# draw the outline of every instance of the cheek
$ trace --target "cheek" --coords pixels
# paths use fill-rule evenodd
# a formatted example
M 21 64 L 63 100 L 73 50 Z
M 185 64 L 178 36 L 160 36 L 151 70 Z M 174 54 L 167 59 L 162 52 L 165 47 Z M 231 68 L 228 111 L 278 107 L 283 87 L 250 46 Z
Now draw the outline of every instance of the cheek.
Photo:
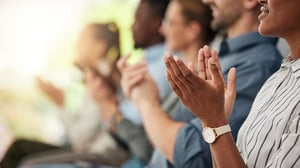
M 173 50 L 181 50 L 182 48 L 182 44 L 186 42 L 185 41 L 186 37 L 185 38 L 184 31 L 181 29 L 176 29 L 169 31 L 167 37 L 167 42 L 169 46 L 170 49 Z
M 264 35 L 275 36 L 281 36 L 282 33 L 280 33 L 282 30 L 283 32 L 287 25 L 288 26 L 289 26 L 291 22 L 287 21 L 289 20 L 283 16 L 281 15 L 283 14 L 275 13 L 270 13 L 268 16 L 261 21 L 260 20 L 259 28 L 259 32 Z

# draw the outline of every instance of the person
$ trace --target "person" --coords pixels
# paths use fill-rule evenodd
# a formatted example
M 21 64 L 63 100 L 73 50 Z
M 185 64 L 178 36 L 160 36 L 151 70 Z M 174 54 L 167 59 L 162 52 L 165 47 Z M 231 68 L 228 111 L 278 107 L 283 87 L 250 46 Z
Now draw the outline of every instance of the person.
M 165 71 L 165 66 L 161 60 L 166 48 L 164 36 L 160 34 L 160 29 L 167 7 L 169 3 L 169 0 L 140 0 L 136 9 L 134 17 L 135 17 L 134 21 L 131 27 L 133 35 L 134 44 L 134 48 L 138 49 L 142 49 L 145 51 L 145 55 L 142 59 L 142 64 L 148 68 L 150 73 L 159 89 L 160 96 L 160 101 L 163 102 L 167 97 L 171 91 L 171 90 L 167 81 L 163 74 L 160 72 Z M 149 141 L 144 129 L 142 120 L 140 119 L 140 115 L 136 108 L 129 99 L 128 101 L 124 101 L 121 105 L 122 107 L 127 108 L 125 112 L 117 113 L 110 119 L 113 121 L 114 133 L 123 141 L 128 144 L 130 149 L 134 150 L 137 156 L 141 155 L 146 157 L 138 157 L 142 162 L 142 166 L 146 165 L 149 161 L 152 155 L 152 151 L 153 151 L 151 142 Z M 142 146 L 148 146 L 147 150 L 142 148 L 137 145 L 137 143 L 141 143 L 145 145 Z M 134 157 L 132 163 L 136 162 L 135 161 Z M 130 161 L 128 165 L 130 168 Z M 131 78 L 134 80 L 135 77 Z
M 8 151 L 5 157 L 1 162 L 2 167 L 15 167 L 19 164 L 29 164 L 47 162 L 72 162 L 77 159 L 84 159 L 81 155 L 87 155 L 86 158 L 95 157 L 103 158 L 101 164 L 119 165 L 128 159 L 128 153 L 127 149 L 118 144 L 104 127 L 105 117 L 105 113 L 108 109 L 108 99 L 115 100 L 118 94 L 116 89 L 119 85 L 120 74 L 116 68 L 116 61 L 120 58 L 119 31 L 117 25 L 113 22 L 100 24 L 92 23 L 88 25 L 83 29 L 79 40 L 78 49 L 79 56 L 76 61 L 76 65 L 83 71 L 86 89 L 86 93 L 83 97 L 82 106 L 76 113 L 65 110 L 64 92 L 52 84 L 39 78 L 36 80 L 39 87 L 54 103 L 62 113 L 59 114 L 66 128 L 67 133 L 71 148 L 51 145 L 29 140 L 17 140 Z M 102 91 L 96 95 L 90 90 L 93 86 Z M 95 79 L 97 82 L 90 82 Z
M 159 32 L 165 12 L 169 2 L 169 0 L 141 0 L 138 5 L 135 14 L 135 18 L 132 28 L 134 43 L 134 48 L 141 48 L 145 50 L 145 60 L 143 64 L 149 68 L 151 76 L 155 79 L 156 83 L 160 89 L 160 95 L 162 102 L 171 90 L 167 81 L 163 74 L 161 72 L 165 70 L 165 66 L 161 60 L 163 54 L 166 49 L 164 42 L 164 37 Z M 107 119 L 111 122 L 110 126 L 112 127 L 113 133 L 115 135 L 119 138 L 126 144 L 128 144 L 129 148 L 135 155 L 138 159 L 133 158 L 123 165 L 125 167 L 138 167 L 148 163 L 152 153 L 152 147 L 142 126 L 142 122 L 139 118 L 139 114 L 136 109 L 130 101 L 122 101 L 120 103 L 121 109 L 127 109 L 122 111 L 109 111 L 114 113 Z M 138 144 L 142 144 L 145 148 L 141 148 Z M 140 160 L 142 163 L 137 165 Z M 43 167 L 48 165 L 42 165 Z
M 193 62 L 197 61 L 197 57 L 198 49 L 204 45 L 210 43 L 214 38 L 216 32 L 211 29 L 210 24 L 212 17 L 210 9 L 201 2 L 202 1 L 196 0 L 185 1 L 183 0 L 172 0 L 169 5 L 166 12 L 161 31 L 161 33 L 165 36 L 167 48 L 173 52 L 178 53 L 187 62 Z M 176 113 L 181 107 L 180 103 L 175 93 L 171 92 L 168 97 L 166 101 L 162 103 L 161 107 L 170 117 L 177 121 L 186 121 L 195 117 L 189 112 L 182 115 Z M 148 168 L 153 167 L 160 167 L 162 168 L 166 165 L 164 157 L 158 148 L 156 148 L 150 162 L 147 166 Z
M 300 2 L 295 0 L 288 1 L 276 0 L 258 0 L 261 6 L 258 18 L 260 22 L 259 27 L 259 32 L 263 35 L 272 37 L 277 36 L 286 40 L 291 51 L 288 57 L 283 60 L 280 69 L 275 73 L 266 81 L 256 97 L 249 115 L 240 129 L 236 146 L 229 125 L 228 116 L 233 105 L 235 92 L 235 72 L 238 73 L 238 69 L 232 69 L 228 76 L 228 81 L 226 86 L 222 76 L 219 72 L 221 68 L 217 54 L 213 51 L 208 52 L 211 57 L 207 63 L 201 65 L 208 66 L 207 72 L 211 75 L 209 78 L 196 76 L 178 59 L 173 60 L 173 57 L 166 57 L 165 60 L 168 67 L 167 74 L 170 83 L 179 97 L 185 104 L 202 122 L 206 130 L 213 130 L 210 128 L 228 128 L 217 137 L 204 133 L 204 137 L 209 143 L 215 166 L 219 168 L 228 167 L 300 167 L 300 161 L 299 141 L 300 104 L 299 89 L 300 83 L 299 79 L 300 75 L 300 56 L 299 49 L 300 25 L 298 21 Z
M 247 116 L 254 98 L 262 85 L 269 76 L 279 68 L 281 56 L 276 47 L 277 38 L 262 37 L 257 32 L 258 23 L 256 15 L 259 10 L 259 3 L 255 0 L 245 1 L 221 0 L 208 0 L 204 2 L 210 6 L 213 12 L 213 18 L 211 25 L 214 30 L 221 32 L 226 32 L 226 37 L 222 43 L 219 51 L 221 64 L 223 68 L 222 72 L 225 78 L 227 78 L 230 67 L 234 66 L 237 70 L 237 97 L 232 114 L 229 120 L 234 138 L 236 138 L 238 130 Z M 122 87 L 129 91 L 124 93 L 130 98 L 140 110 L 142 117 L 145 121 L 145 126 L 149 137 L 169 161 L 169 167 L 212 167 L 209 145 L 202 140 L 196 141 L 194 139 L 201 139 L 202 135 L 202 123 L 197 119 L 177 122 L 165 116 L 157 98 L 157 90 L 152 80 L 145 72 L 141 73 L 140 79 L 136 84 L 131 84 L 124 74 L 131 73 L 138 70 L 129 69 L 124 57 L 119 61 L 118 66 L 122 74 L 122 80 L 129 82 L 123 82 Z M 210 47 L 205 47 L 200 53 L 208 57 L 210 51 Z M 161 137 L 167 141 L 168 142 L 164 142 Z M 186 113 L 185 110 L 179 113 Z M 136 72 L 135 75 L 140 75 Z

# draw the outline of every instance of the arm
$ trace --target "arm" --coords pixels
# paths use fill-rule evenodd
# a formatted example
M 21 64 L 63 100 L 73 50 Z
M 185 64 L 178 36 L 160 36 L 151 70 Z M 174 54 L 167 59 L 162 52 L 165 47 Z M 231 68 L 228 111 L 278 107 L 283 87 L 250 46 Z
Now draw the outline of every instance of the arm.
M 160 102 L 157 88 L 154 82 L 151 77 L 147 74 L 147 70 L 146 63 L 143 61 L 137 64 L 130 66 L 126 64 L 126 60 L 129 59 L 125 57 L 118 62 L 118 67 L 122 74 L 122 78 L 121 83 L 122 83 L 122 87 L 127 97 L 131 99 L 137 107 L 142 117 L 144 126 L 149 137 L 154 146 L 160 149 L 167 158 L 173 163 L 173 158 L 174 146 L 177 132 L 185 123 L 176 122 L 171 119 L 162 109 L 160 106 Z
M 176 136 L 180 128 L 184 126 L 185 123 L 173 121 L 161 108 L 159 103 L 155 103 L 150 101 L 140 102 L 136 101 L 135 105 L 136 104 L 141 114 L 141 116 L 143 120 L 144 126 L 149 137 L 154 146 L 160 149 L 160 150 L 171 163 L 175 162 L 174 161 L 173 159 L 175 142 L 176 140 Z M 149 96 L 149 94 L 146 95 Z
M 122 114 L 118 113 L 115 117 L 115 124 L 112 124 L 114 128 L 110 129 L 112 133 L 119 137 L 123 141 L 127 144 L 131 153 L 144 163 L 147 164 L 150 160 L 152 155 L 153 149 L 152 145 L 149 141 L 144 129 L 142 126 L 139 126 L 133 123 L 129 120 L 124 118 Z
M 63 109 L 64 107 L 64 92 L 60 89 L 56 87 L 51 83 L 43 80 L 39 77 L 36 78 L 37 85 L 42 92 L 47 96 L 50 98 L 50 99 L 58 108 Z
M 167 77 L 172 88 L 176 93 L 184 104 L 198 117 L 202 120 L 203 126 L 216 127 L 228 124 L 229 110 L 231 110 L 233 106 L 235 91 L 235 72 L 233 69 L 229 74 L 228 87 L 225 86 L 222 75 L 216 52 L 211 52 L 212 58 L 209 59 L 208 63 L 208 71 L 211 76 L 206 76 L 204 79 L 196 75 L 187 68 L 180 59 L 175 59 L 169 55 L 165 56 L 165 62 L 168 70 Z M 246 167 L 236 147 L 231 134 L 227 133 L 218 138 L 216 142 L 210 145 L 216 167 Z M 233 98 L 228 101 L 228 97 Z M 197 86 L 193 84 L 197 82 Z M 225 97 L 227 98 L 225 103 Z
M 101 109 L 100 114 L 101 119 L 105 122 L 108 130 L 122 140 L 129 148 L 130 152 L 140 160 L 146 163 L 150 160 L 152 153 L 152 147 L 145 134 L 143 127 L 134 124 L 128 120 L 124 118 L 121 112 L 120 103 L 123 100 L 118 100 L 117 95 L 113 92 L 109 92 L 109 87 L 105 86 L 105 83 L 100 80 L 102 79 L 92 74 L 92 72 L 86 71 L 86 83 L 88 88 L 94 99 L 97 103 L 100 109 Z

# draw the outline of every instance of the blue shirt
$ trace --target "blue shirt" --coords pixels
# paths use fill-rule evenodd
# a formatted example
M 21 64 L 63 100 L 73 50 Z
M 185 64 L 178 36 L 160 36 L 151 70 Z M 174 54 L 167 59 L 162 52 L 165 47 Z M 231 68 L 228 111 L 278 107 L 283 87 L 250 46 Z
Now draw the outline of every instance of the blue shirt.
M 233 137 L 236 139 L 238 131 L 247 116 L 256 95 L 259 90 L 268 77 L 280 67 L 282 57 L 276 47 L 277 39 L 275 38 L 263 37 L 256 32 L 252 32 L 235 38 L 228 39 L 222 42 L 219 54 L 224 77 L 226 80 L 230 67 L 236 67 L 237 70 L 236 77 L 237 75 L 236 88 L 237 95 L 236 100 L 229 123 L 231 125 Z M 209 146 L 203 139 L 202 134 L 202 124 L 198 118 L 194 118 L 181 128 L 177 134 L 174 152 L 174 167 L 182 168 L 205 167 L 212 167 L 212 164 Z M 182 113 L 188 113 L 188 110 L 182 108 Z M 170 164 L 169 167 L 173 167 Z
M 161 100 L 163 100 L 167 95 L 170 91 L 171 89 L 165 76 L 163 72 L 165 72 L 166 68 L 162 60 L 162 58 L 167 49 L 164 43 L 160 44 L 158 44 L 150 47 L 145 50 L 145 57 L 148 65 L 148 69 L 150 74 L 156 83 L 159 90 Z M 127 99 L 123 99 L 125 100 L 122 100 L 119 107 L 125 118 L 129 120 L 138 125 L 141 125 L 142 123 L 139 113 L 134 105 Z

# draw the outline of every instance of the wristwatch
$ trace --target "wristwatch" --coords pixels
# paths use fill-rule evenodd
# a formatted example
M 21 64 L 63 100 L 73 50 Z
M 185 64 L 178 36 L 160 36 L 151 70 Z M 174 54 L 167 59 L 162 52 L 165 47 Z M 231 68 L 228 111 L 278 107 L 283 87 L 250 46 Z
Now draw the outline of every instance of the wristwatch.
M 203 128 L 202 134 L 204 139 L 207 143 L 211 143 L 210 144 L 215 142 L 218 137 L 226 133 L 231 132 L 231 129 L 229 125 L 228 124 L 220 127 L 214 128 L 207 127 Z

